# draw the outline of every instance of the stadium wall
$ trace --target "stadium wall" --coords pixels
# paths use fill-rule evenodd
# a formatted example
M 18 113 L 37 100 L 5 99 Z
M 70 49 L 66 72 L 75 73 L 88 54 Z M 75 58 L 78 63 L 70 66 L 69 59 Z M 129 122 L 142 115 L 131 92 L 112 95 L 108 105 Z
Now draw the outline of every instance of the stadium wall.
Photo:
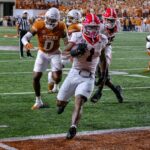
M 48 10 L 43 10 L 39 9 L 41 10 L 37 9 L 29 9 L 25 11 L 27 11 L 28 12 L 29 16 L 29 17 L 40 16 L 38 15 L 43 14 Z M 26 10 L 24 9 L 14 9 L 13 14 L 13 16 L 17 17 L 22 15 L 23 11 L 24 11 Z
M 5 16 L 12 16 L 13 14 L 13 9 L 15 5 L 15 0 L 0 0 L 0 18 L 3 18 Z

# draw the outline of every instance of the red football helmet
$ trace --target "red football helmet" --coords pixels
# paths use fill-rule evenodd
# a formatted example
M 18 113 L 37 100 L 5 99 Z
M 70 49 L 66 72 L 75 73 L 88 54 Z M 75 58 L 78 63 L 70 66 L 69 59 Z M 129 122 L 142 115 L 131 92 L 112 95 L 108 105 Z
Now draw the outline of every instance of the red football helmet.
M 104 14 L 103 13 L 104 22 L 105 26 L 110 29 L 114 28 L 116 24 L 117 14 L 115 10 L 116 9 L 111 8 L 107 8 Z
M 85 19 L 82 24 L 83 25 L 82 28 L 82 33 L 84 37 L 88 42 L 93 43 L 97 42 L 98 36 L 99 38 L 100 28 L 100 21 L 98 17 L 94 14 L 88 14 L 85 18 Z

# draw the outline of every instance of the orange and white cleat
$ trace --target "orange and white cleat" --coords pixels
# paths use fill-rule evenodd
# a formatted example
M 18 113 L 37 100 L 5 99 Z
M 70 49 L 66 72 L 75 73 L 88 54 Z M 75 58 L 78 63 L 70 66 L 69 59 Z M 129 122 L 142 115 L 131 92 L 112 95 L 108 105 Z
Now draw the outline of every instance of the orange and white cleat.
M 49 108 L 49 107 L 48 103 L 46 103 L 40 104 L 36 103 L 30 108 L 33 110 L 37 110 L 43 108 Z

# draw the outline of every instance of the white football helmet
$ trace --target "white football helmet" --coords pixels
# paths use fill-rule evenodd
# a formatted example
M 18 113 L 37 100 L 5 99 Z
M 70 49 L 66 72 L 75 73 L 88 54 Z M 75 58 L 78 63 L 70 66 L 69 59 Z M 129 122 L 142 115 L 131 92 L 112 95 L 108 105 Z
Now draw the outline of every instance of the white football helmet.
M 70 11 L 69 11 L 67 15 L 66 25 L 67 23 L 67 25 L 71 25 L 73 23 L 80 23 L 81 21 L 82 16 L 79 10 L 74 9 Z
M 57 26 L 59 21 L 60 21 L 60 13 L 58 9 L 54 7 L 51 8 L 46 12 L 45 17 L 45 24 L 46 28 L 50 29 L 51 30 L 52 30 Z

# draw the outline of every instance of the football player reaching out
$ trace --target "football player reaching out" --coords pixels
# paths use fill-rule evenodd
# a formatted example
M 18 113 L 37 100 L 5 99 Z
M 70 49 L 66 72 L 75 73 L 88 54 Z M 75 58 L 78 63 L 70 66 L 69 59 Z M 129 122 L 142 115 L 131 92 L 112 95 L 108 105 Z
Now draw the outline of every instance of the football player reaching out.
M 81 31 L 81 15 L 80 11 L 76 9 L 73 9 L 69 11 L 67 15 L 66 21 L 68 36 L 68 40 L 70 39 L 73 32 L 77 32 Z M 62 61 L 61 61 L 64 68 L 67 64 L 68 64 L 72 62 L 72 57 L 70 56 L 70 52 L 64 52 L 64 51 L 61 53 L 61 57 Z M 50 86 L 48 85 L 48 91 L 50 91 L 49 93 L 54 93 L 59 91 L 59 87 L 55 82 L 53 89 L 51 90 L 49 88 Z M 49 77 L 51 76 L 51 72 L 49 72 L 48 75 L 48 83 L 49 81 Z
M 35 92 L 36 98 L 35 103 L 32 108 L 33 110 L 45 107 L 41 98 L 41 94 L 40 89 L 41 88 L 40 84 L 40 80 L 44 71 L 48 68 L 48 65 L 52 66 L 51 67 L 52 73 L 50 78 L 51 84 L 51 90 L 53 87 L 54 83 L 58 83 L 57 84 L 61 81 L 62 71 L 61 57 L 59 49 L 60 43 L 60 38 L 64 38 L 64 43 L 67 38 L 66 29 L 66 25 L 62 22 L 60 20 L 60 13 L 58 9 L 53 7 L 46 12 L 45 16 L 45 20 L 40 19 L 36 20 L 32 26 L 31 31 L 26 34 L 22 39 L 22 41 L 25 46 L 26 47 L 30 49 L 33 48 L 32 44 L 31 44 L 27 41 L 32 38 L 35 35 L 37 35 L 38 41 L 38 46 L 39 48 L 34 67 L 33 72 L 33 85 Z
M 146 47 L 147 53 L 150 57 L 150 36 L 149 34 L 146 38 L 147 44 L 146 42 Z M 148 66 L 147 70 L 150 71 L 150 61 L 148 62 Z
M 105 53 L 101 50 L 106 50 L 103 48 L 105 48 L 108 42 L 107 37 L 99 32 L 100 30 L 100 22 L 98 18 L 95 14 L 88 14 L 82 24 L 82 31 L 80 32 L 76 32 L 72 33 L 72 35 L 69 41 L 69 42 L 65 48 L 65 51 L 70 51 L 71 56 L 73 57 L 73 61 L 72 68 L 71 68 L 60 89 L 57 96 L 57 106 L 58 108 L 57 113 L 59 114 L 63 113 L 64 110 L 69 101 L 70 97 L 75 96 L 75 104 L 72 116 L 71 126 L 70 127 L 66 137 L 68 139 L 72 139 L 76 134 L 77 127 L 79 123 L 83 109 L 83 106 L 90 96 L 94 88 L 95 74 L 96 67 L 99 61 L 99 56 L 103 54 L 105 57 Z M 103 68 L 103 73 L 105 73 L 106 63 L 104 63 L 105 61 L 103 63 L 104 67 Z
M 81 20 L 82 16 L 79 10 L 75 9 L 73 9 L 69 11 L 67 15 L 66 22 L 68 34 L 68 41 L 71 37 L 72 33 L 76 32 L 80 32 L 81 30 Z M 65 68 L 65 65 L 71 62 L 72 60 L 72 56 L 71 58 L 70 53 L 66 52 L 62 52 L 62 63 Z
M 119 28 L 119 25 L 117 23 L 117 15 L 114 9 L 112 8 L 107 8 L 105 13 L 103 14 L 104 22 L 105 23 L 101 24 L 101 29 L 100 29 L 102 34 L 105 34 L 108 38 L 109 42 L 106 47 L 105 50 L 106 59 L 108 68 L 106 73 L 104 77 L 102 71 L 100 68 L 102 68 L 101 63 L 102 65 L 103 59 L 101 58 L 99 63 L 98 66 L 97 72 L 98 76 L 98 81 L 96 82 L 95 83 L 96 86 L 98 86 L 98 88 L 95 92 L 91 98 L 91 100 L 94 104 L 95 103 L 101 98 L 102 94 L 102 92 L 104 85 L 107 85 L 115 94 L 119 103 L 122 103 L 123 101 L 123 97 L 121 92 L 122 92 L 121 86 L 118 85 L 116 86 L 111 82 L 109 74 L 109 66 L 111 62 L 112 56 L 112 48 L 111 44 L 113 40 L 115 37 L 115 33 L 118 32 Z M 105 78 L 105 82 L 106 83 L 102 82 Z

